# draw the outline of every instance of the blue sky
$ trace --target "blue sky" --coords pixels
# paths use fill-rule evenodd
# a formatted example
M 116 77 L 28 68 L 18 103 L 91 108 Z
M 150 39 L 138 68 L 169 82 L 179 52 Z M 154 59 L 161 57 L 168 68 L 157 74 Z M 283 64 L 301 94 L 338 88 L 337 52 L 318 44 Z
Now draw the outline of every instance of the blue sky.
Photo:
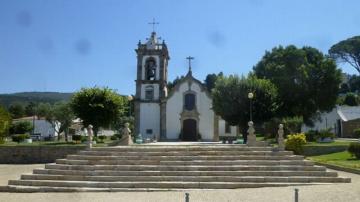
M 149 37 L 152 28 L 148 23 L 154 18 L 161 23 L 156 29 L 158 35 L 165 39 L 170 52 L 169 75 L 170 80 L 187 73 L 187 64 L 185 58 L 189 55 L 194 56 L 193 75 L 202 81 L 208 73 L 217 73 L 222 71 L 226 74 L 247 74 L 261 58 L 266 50 L 270 50 L 275 46 L 293 44 L 300 47 L 305 45 L 315 47 L 326 53 L 332 44 L 355 35 L 360 35 L 360 1 L 356 0 L 271 0 L 211 0 L 61 0 L 0 0 L 0 93 L 7 93 L 29 91 L 47 91 L 74 92 L 82 87 L 105 86 L 115 89 L 122 94 L 135 94 L 136 58 L 135 49 L 138 41 Z M 356 73 L 351 67 L 340 65 L 345 73 Z

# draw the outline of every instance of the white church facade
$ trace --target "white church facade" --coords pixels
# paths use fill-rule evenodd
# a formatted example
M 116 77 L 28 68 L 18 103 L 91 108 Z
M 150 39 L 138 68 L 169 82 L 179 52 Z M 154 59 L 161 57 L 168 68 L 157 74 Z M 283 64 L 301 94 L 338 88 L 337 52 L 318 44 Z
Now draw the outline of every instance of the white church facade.
M 170 59 L 167 46 L 164 41 L 159 43 L 155 32 L 152 32 L 151 37 L 144 44 L 139 42 L 136 50 L 137 56 L 137 72 L 135 102 L 135 134 L 141 134 L 144 139 L 154 139 L 162 141 L 219 141 L 219 137 L 227 135 L 234 136 L 238 135 L 238 128 L 227 124 L 213 112 L 211 95 L 203 83 L 193 77 L 191 68 L 189 63 L 189 70 L 185 77 L 180 80 L 169 92 L 167 87 L 168 79 L 168 62 Z

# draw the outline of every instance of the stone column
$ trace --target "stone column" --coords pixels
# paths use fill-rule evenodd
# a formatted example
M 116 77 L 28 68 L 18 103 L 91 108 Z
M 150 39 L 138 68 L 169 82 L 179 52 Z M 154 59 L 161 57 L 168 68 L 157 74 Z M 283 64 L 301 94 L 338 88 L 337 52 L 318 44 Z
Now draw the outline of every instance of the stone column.
M 278 148 L 281 152 L 282 151 L 285 149 L 284 140 L 284 136 L 283 138 L 284 133 L 283 124 L 279 124 L 278 135 Z
M 88 149 L 91 149 L 92 147 L 92 141 L 93 137 L 92 139 L 93 133 L 93 129 L 92 131 L 93 126 L 92 125 L 88 125 L 87 129 L 88 139 L 88 144 L 87 145 Z
M 248 126 L 249 126 L 247 133 L 248 131 L 247 141 L 247 145 L 250 146 L 255 146 L 256 144 L 256 139 L 255 130 L 253 125 L 254 125 L 252 121 L 248 122 Z

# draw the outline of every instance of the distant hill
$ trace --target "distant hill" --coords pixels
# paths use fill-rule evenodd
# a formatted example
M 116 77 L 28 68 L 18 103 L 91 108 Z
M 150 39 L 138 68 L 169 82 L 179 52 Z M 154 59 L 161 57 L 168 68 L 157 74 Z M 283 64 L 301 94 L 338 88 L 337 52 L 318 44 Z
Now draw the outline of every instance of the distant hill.
M 52 104 L 61 101 L 69 101 L 73 93 L 69 93 L 49 92 L 19 92 L 21 93 L 4 94 L 0 94 L 0 104 L 6 107 L 7 107 L 13 103 L 20 103 L 26 105 L 30 102 L 37 103 L 42 103 L 40 102 L 46 103 L 50 103 Z

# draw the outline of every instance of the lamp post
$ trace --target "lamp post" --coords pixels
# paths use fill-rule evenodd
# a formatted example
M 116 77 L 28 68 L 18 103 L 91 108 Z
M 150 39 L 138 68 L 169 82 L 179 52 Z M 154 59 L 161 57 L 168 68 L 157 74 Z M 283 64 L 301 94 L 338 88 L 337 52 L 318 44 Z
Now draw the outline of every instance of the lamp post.
M 255 95 L 251 92 L 249 92 L 248 95 L 248 97 L 250 101 L 249 103 L 250 107 L 250 121 L 254 120 L 252 118 L 252 100 L 254 96 Z

